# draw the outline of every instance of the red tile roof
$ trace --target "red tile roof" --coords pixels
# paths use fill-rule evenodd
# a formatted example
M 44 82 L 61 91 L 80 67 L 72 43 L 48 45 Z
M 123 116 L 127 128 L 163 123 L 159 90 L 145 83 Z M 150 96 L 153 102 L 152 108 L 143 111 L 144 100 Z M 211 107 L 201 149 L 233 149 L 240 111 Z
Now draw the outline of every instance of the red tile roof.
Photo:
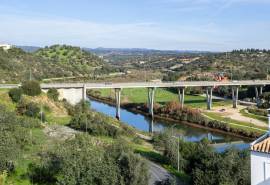
M 251 146 L 251 150 L 254 151 L 266 153 L 270 153 L 270 138 L 268 135 L 268 137 L 260 141 L 259 141 Z

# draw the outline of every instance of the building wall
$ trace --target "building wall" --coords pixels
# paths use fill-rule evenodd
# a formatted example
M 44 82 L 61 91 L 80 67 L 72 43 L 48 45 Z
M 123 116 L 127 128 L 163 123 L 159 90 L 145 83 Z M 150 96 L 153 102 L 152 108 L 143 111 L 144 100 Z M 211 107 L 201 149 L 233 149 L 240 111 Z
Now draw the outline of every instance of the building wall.
M 270 154 L 269 154 L 258 152 L 251 151 L 251 185 L 270 185 Z
M 66 89 L 64 88 L 60 88 L 62 89 L 57 89 L 59 93 L 59 100 L 61 100 L 65 99 L 70 103 L 73 105 L 77 104 L 78 103 L 82 100 L 85 99 L 86 95 L 85 89 L 83 88 L 70 88 Z M 46 92 L 49 90 L 45 89 L 44 91 L 44 89 L 41 91 Z
M 5 50 L 11 49 L 12 47 L 12 45 L 4 44 L 0 44 L 0 47 L 4 49 Z

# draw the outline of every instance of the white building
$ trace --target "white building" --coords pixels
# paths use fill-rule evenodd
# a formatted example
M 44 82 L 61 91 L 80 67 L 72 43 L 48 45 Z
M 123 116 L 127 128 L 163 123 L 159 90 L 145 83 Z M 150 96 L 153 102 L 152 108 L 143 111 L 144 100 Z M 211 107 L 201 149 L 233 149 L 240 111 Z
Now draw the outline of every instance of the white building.
M 6 44 L 0 44 L 0 48 L 3 48 L 4 50 L 8 50 L 12 48 L 12 45 Z
M 251 144 L 251 185 L 270 185 L 270 132 L 266 134 L 259 138 Z

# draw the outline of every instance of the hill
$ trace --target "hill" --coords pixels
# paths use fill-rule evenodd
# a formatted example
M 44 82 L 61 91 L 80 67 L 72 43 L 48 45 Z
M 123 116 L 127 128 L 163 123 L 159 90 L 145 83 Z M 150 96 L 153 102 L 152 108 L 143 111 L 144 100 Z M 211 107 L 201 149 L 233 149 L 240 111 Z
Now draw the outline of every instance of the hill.
M 246 49 L 248 50 L 237 50 L 230 52 L 224 53 L 210 54 L 199 57 L 197 59 L 178 68 L 174 70 L 178 72 L 180 76 L 185 76 L 201 78 L 198 74 L 202 75 L 205 77 L 210 77 L 217 73 L 222 73 L 230 79 L 236 80 L 255 79 L 266 79 L 269 74 L 270 64 L 270 51 L 264 50 Z
M 26 52 L 21 49 L 16 47 L 6 51 L 0 48 L 0 78 L 1 83 L 11 83 L 20 82 L 29 79 L 31 70 L 31 75 L 34 79 L 39 80 L 46 78 L 69 77 L 75 76 L 76 77 L 83 77 L 90 76 L 94 72 L 100 74 L 106 73 L 110 71 L 108 66 L 104 62 L 101 58 L 89 52 L 84 51 L 77 47 L 68 46 L 54 45 L 54 46 L 42 48 L 33 53 Z
M 38 50 L 42 48 L 41 47 L 33 46 L 16 46 L 16 47 L 21 49 L 26 52 L 31 52 L 29 53 L 34 52 Z
M 80 65 L 84 65 L 84 67 L 94 67 L 101 66 L 103 63 L 102 59 L 95 55 L 89 52 L 85 51 L 78 47 L 69 46 L 65 45 L 54 45 L 50 47 L 47 47 L 37 50 L 34 54 L 44 59 L 49 60 L 54 62 L 58 62 L 64 64 L 69 64 L 77 66 Z

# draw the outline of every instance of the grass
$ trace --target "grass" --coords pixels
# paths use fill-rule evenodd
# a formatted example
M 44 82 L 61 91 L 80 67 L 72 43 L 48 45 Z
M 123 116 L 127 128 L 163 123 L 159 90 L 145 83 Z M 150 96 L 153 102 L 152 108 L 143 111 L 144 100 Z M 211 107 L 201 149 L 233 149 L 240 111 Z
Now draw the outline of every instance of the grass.
M 254 125 L 254 124 L 248 122 L 244 122 L 236 120 L 229 118 L 223 117 L 216 113 L 208 112 L 204 112 L 203 114 L 215 120 L 221 121 L 229 124 L 233 127 L 244 129 L 246 129 L 250 131 L 254 131 L 253 127 L 254 128 L 260 129 L 264 130 L 267 130 L 267 126 L 263 127 Z M 252 128 L 247 128 L 247 127 L 251 127 Z M 263 132 L 262 130 L 261 132 Z
M 135 152 L 140 154 L 142 156 L 149 160 L 159 164 L 165 169 L 169 172 L 177 177 L 183 182 L 184 182 L 188 183 L 190 180 L 190 176 L 189 176 L 185 173 L 182 171 L 178 172 L 177 169 L 176 169 L 170 165 L 167 164 L 165 157 L 161 154 L 155 151 L 148 148 L 142 147 L 137 147 L 136 149 L 135 147 Z
M 47 147 L 51 147 L 53 145 L 48 145 L 47 142 L 47 138 L 43 132 L 41 128 L 34 128 L 30 130 L 32 131 L 28 134 L 32 133 L 32 140 L 33 144 L 28 146 L 26 150 L 21 154 L 20 154 L 18 158 L 15 162 L 16 165 L 15 172 L 11 174 L 10 175 L 8 179 L 13 183 L 15 184 L 26 185 L 32 185 L 31 181 L 27 175 L 27 171 L 29 164 L 30 164 L 34 161 L 40 160 L 38 154 L 42 151 Z
M 246 109 L 241 109 L 240 112 L 243 116 L 255 119 L 262 121 L 266 123 L 268 123 L 268 118 L 264 116 L 257 115 L 247 112 Z
M 62 116 L 58 116 L 50 112 L 51 113 L 45 113 L 46 115 L 46 121 L 50 124 L 66 125 L 70 122 L 71 118 L 72 117 L 68 115 Z
M 148 95 L 147 94 L 147 88 L 132 88 L 128 89 L 123 89 L 121 93 L 121 98 L 122 102 L 139 103 L 146 103 Z M 178 94 L 163 88 L 157 88 L 155 92 L 155 102 L 160 104 L 164 104 L 171 101 L 178 101 Z M 185 98 L 185 102 L 184 100 L 185 105 L 196 108 L 199 108 L 206 109 L 206 101 L 205 97 L 198 95 L 187 95 L 186 93 Z M 109 97 L 114 98 L 114 90 L 108 89 L 100 89 L 101 95 L 103 97 Z M 215 100 L 214 98 L 213 102 L 213 106 L 222 106 L 227 105 L 231 103 L 231 101 Z
M 13 111 L 14 111 L 16 107 L 16 104 L 12 102 L 12 101 L 9 96 L 8 93 L 9 90 L 7 89 L 0 89 L 0 104 L 6 107 L 8 109 L 6 110 Z

